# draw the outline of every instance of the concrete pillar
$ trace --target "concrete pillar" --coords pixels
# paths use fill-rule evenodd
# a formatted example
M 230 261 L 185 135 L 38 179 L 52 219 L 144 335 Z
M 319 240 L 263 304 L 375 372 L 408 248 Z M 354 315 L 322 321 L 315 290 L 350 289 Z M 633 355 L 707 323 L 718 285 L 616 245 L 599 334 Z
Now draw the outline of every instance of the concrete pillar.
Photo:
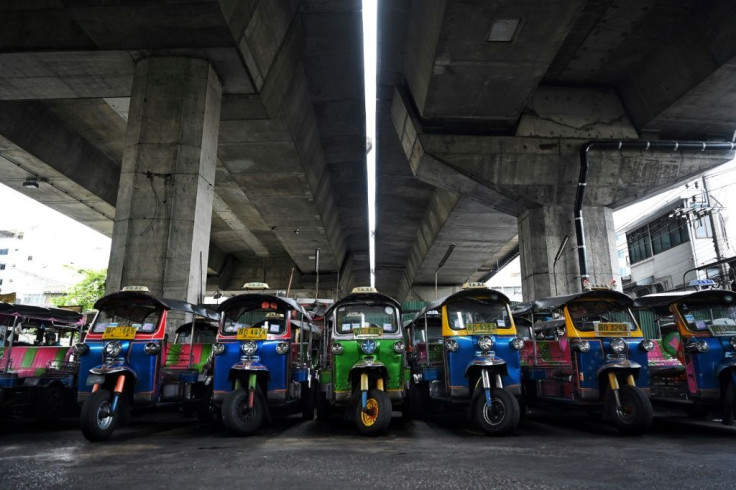
M 207 60 L 189 58 L 164 57 L 143 59 L 136 64 L 116 208 L 106 289 L 109 294 L 126 285 L 146 285 L 154 295 L 187 301 L 196 302 L 205 283 L 211 222 L 221 99 L 221 83 Z
M 525 300 L 539 299 L 544 297 L 562 295 L 581 291 L 580 270 L 578 261 L 573 206 L 540 206 L 524 211 L 518 218 L 522 288 Z M 586 206 L 583 211 L 588 260 L 588 270 L 593 284 L 607 284 L 614 278 L 619 290 L 621 282 L 618 265 L 615 237 L 615 231 L 611 208 Z M 555 258 L 567 235 L 569 237 L 556 262 Z

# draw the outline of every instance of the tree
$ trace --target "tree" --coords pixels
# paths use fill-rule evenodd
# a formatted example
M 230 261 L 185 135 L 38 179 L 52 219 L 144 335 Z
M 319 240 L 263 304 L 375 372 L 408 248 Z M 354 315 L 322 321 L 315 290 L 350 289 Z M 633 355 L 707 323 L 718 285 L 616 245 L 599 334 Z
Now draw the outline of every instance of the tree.
M 82 307 L 82 311 L 86 311 L 93 308 L 94 303 L 105 294 L 105 282 L 107 273 L 107 269 L 92 270 L 90 269 L 78 269 L 77 272 L 84 277 L 80 282 L 66 290 L 64 295 L 50 300 L 55 306 L 66 306 L 73 305 Z

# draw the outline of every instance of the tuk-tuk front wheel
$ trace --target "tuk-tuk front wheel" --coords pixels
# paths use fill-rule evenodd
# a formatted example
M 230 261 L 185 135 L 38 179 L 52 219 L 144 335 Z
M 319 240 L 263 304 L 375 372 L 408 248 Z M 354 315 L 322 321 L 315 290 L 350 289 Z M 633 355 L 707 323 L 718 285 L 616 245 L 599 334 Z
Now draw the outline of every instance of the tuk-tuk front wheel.
M 249 392 L 243 389 L 239 389 L 227 394 L 223 400 L 222 411 L 222 417 L 223 425 L 231 431 L 239 435 L 249 435 L 256 431 L 262 424 L 264 418 L 265 406 L 265 401 L 260 390 L 257 388 L 254 394 L 252 409 L 248 407 Z
M 481 389 L 474 399 L 473 411 L 476 421 L 487 434 L 497 436 L 509 435 L 518 425 L 520 420 L 520 408 L 518 402 L 514 396 L 506 390 L 502 388 L 493 388 L 491 391 L 491 405 L 487 404 L 485 395 Z
M 112 404 L 112 395 L 110 391 L 106 389 L 100 389 L 95 392 L 84 402 L 81 413 L 80 420 L 80 424 L 82 432 L 85 438 L 92 442 L 97 442 L 105 440 L 109 438 L 113 432 L 117 423 L 117 414 L 113 411 Z
M 357 397 L 355 405 L 355 413 L 356 425 L 359 432 L 364 435 L 374 436 L 386 432 L 390 424 L 392 407 L 391 401 L 387 393 L 374 388 L 368 391 L 365 412 L 362 408 L 361 403 L 360 391 L 356 389 Z
M 616 403 L 616 398 L 612 390 L 608 390 L 605 402 L 607 413 L 613 424 L 621 433 L 628 435 L 641 435 L 651 427 L 653 418 L 653 410 L 649 398 L 638 388 L 634 386 L 624 385 L 619 388 L 620 409 Z

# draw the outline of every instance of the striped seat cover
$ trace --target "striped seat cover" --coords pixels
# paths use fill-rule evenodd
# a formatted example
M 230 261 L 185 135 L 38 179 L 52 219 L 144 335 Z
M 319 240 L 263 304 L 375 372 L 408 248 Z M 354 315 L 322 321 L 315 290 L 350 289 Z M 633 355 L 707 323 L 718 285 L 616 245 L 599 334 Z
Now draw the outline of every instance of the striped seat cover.
M 18 378 L 22 378 L 38 376 L 44 374 L 50 361 L 62 362 L 68 360 L 71 349 L 67 346 L 62 347 L 56 346 L 15 346 L 11 349 L 10 356 L 10 372 L 17 373 Z M 7 360 L 7 352 L 3 351 L 0 361 L 0 370 L 4 370 Z
M 165 363 L 163 369 L 189 369 L 190 344 L 170 344 L 167 349 Z M 191 347 L 192 348 L 191 369 L 195 369 L 197 372 L 202 373 L 204 367 L 212 353 L 212 344 L 192 344 Z

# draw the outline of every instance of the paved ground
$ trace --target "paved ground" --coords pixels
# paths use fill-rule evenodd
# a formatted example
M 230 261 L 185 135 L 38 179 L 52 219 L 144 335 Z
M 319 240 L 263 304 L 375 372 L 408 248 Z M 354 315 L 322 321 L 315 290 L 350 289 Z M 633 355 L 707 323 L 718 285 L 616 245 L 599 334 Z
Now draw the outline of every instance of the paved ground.
M 329 425 L 292 418 L 279 420 L 250 438 L 232 437 L 215 428 L 169 412 L 136 418 L 131 426 L 118 429 L 108 442 L 92 444 L 84 440 L 74 418 L 51 430 L 39 430 L 30 421 L 0 420 L 0 489 L 25 488 L 349 488 L 552 488 L 733 488 L 736 484 L 736 429 L 709 422 L 694 422 L 680 416 L 658 417 L 651 433 L 641 437 L 624 437 L 603 424 L 592 422 L 584 415 L 560 417 L 538 414 L 524 420 L 515 435 L 504 438 L 489 438 L 466 424 L 443 420 L 405 422 L 395 416 L 389 435 L 377 438 L 359 437 L 350 424 L 339 421 Z

